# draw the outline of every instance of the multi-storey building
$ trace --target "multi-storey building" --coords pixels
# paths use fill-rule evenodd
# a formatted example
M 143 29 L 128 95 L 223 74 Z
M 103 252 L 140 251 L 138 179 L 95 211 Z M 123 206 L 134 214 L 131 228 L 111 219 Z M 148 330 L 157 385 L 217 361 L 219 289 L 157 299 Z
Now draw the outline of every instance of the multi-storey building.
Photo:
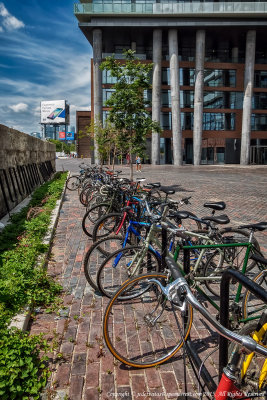
M 83 0 L 75 6 L 74 11 L 81 29 L 93 48 L 92 73 L 92 116 L 104 117 L 107 110 L 103 105 L 112 90 L 113 79 L 107 72 L 101 73 L 99 66 L 103 58 L 114 53 L 116 58 L 122 58 L 123 49 L 134 49 L 138 57 L 145 62 L 153 62 L 152 91 L 146 94 L 152 99 L 152 119 L 161 123 L 163 131 L 160 137 L 154 132 L 148 140 L 152 163 L 172 163 L 179 165 L 184 162 L 197 164 L 202 163 L 267 163 L 267 2 L 190 1 L 184 0 Z

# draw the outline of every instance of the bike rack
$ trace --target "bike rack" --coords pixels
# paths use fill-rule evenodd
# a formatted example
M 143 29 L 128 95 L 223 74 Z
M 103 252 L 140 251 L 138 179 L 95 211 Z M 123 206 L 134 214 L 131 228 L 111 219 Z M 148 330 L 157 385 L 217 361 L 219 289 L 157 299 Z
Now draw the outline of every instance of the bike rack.
M 233 278 L 240 283 L 250 291 L 257 297 L 266 303 L 267 303 L 267 292 L 259 285 L 250 279 L 240 272 L 230 268 L 223 273 L 221 282 L 220 287 L 220 322 L 224 327 L 229 328 L 229 290 L 230 280 Z M 222 375 L 224 367 L 226 367 L 228 359 L 228 339 L 220 335 L 219 340 L 219 378 Z

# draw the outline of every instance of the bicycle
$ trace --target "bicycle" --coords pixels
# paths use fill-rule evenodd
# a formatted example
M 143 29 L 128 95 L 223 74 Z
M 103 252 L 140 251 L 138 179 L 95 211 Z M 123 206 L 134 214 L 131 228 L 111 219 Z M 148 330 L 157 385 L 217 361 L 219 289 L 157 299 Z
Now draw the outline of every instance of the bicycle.
M 111 353 L 120 361 L 130 366 L 140 368 L 157 366 L 165 362 L 175 355 L 186 343 L 191 329 L 194 309 L 198 310 L 220 335 L 245 347 L 251 352 L 257 352 L 267 358 L 267 348 L 257 343 L 251 338 L 240 333 L 233 332 L 221 325 L 197 299 L 193 294 L 186 280 L 183 276 L 174 260 L 169 257 L 166 260 L 170 272 L 168 274 L 153 272 L 135 277 L 125 282 L 110 301 L 105 311 L 103 327 L 104 339 Z M 240 353 L 236 346 L 235 351 L 235 357 L 232 356 L 218 386 L 207 382 L 209 388 L 216 387 L 215 400 L 226 399 L 232 393 L 236 393 L 238 389 L 234 386 L 235 378 L 227 372 L 233 372 L 233 367 L 237 367 L 240 360 Z M 266 372 L 266 363 L 264 363 L 262 372 Z M 121 300 L 131 297 L 131 301 Z

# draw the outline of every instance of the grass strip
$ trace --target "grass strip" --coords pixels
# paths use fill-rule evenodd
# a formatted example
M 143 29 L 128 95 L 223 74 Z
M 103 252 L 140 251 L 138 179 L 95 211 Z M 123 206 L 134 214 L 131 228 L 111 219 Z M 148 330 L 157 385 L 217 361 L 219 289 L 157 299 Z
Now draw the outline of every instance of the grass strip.
M 45 385 L 49 374 L 45 361 L 46 357 L 40 357 L 40 353 L 49 349 L 42 335 L 31 336 L 27 333 L 21 332 L 16 329 L 9 329 L 8 325 L 12 317 L 28 304 L 33 307 L 42 306 L 48 306 L 56 301 L 57 296 L 62 290 L 61 286 L 52 280 L 48 275 L 43 265 L 36 266 L 37 257 L 48 250 L 48 246 L 42 243 L 50 223 L 51 213 L 61 195 L 66 179 L 67 173 L 57 173 L 51 181 L 45 183 L 34 192 L 29 205 L 11 217 L 11 224 L 6 227 L 0 235 L 0 398 L 4 400 L 35 399 L 40 398 L 40 392 Z

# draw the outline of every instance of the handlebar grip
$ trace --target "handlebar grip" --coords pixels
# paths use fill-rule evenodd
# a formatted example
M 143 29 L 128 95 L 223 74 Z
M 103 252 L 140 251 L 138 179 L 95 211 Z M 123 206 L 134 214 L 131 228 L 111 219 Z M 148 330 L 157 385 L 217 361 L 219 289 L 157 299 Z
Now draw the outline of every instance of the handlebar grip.
M 175 280 L 179 278 L 183 278 L 183 276 L 178 266 L 175 261 L 170 257 L 168 256 L 165 258 L 166 264 L 171 273 L 171 275 L 174 279 Z

